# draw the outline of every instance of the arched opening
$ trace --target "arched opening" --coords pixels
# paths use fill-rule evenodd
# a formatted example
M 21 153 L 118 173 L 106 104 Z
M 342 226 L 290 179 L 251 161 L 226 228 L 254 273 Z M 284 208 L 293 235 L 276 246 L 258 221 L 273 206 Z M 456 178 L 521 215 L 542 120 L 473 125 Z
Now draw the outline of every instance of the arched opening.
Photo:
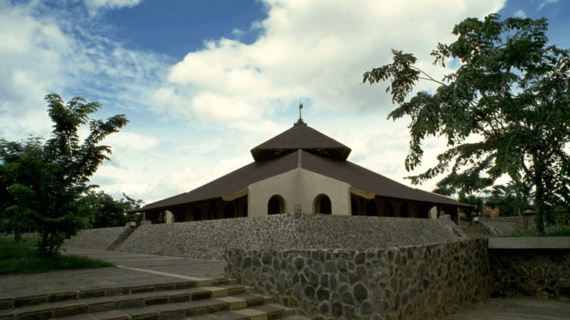
M 316 213 L 328 214 L 332 214 L 332 205 L 330 199 L 327 195 L 323 194 L 319 194 L 315 199 L 313 203 L 314 211 Z
M 274 214 L 284 213 L 285 211 L 285 202 L 283 198 L 279 195 L 275 195 L 270 198 L 270 199 L 268 203 L 268 213 L 269 215 Z
M 366 216 L 378 216 L 378 212 L 377 207 L 375 202 L 371 200 L 372 201 L 368 201 L 366 205 Z
M 400 217 L 409 217 L 408 205 L 405 203 L 401 205 L 400 210 Z
M 200 208 L 196 207 L 194 207 L 193 210 L 193 221 L 201 221 L 202 219 L 202 212 Z
M 217 219 L 217 207 L 216 209 L 215 205 L 211 205 L 208 210 L 208 218 L 209 220 L 213 220 Z
M 428 216 L 429 214 L 429 219 L 438 219 L 438 211 L 439 211 L 437 206 L 433 206 L 429 211 Z
M 394 210 L 393 206 L 389 203 L 386 203 L 385 208 L 385 212 L 386 216 L 390 217 L 394 217 Z
M 235 206 L 234 204 L 230 202 L 225 205 L 224 212 L 224 218 L 235 218 Z
M 173 213 L 171 211 L 167 210 L 165 212 L 165 223 L 173 223 L 175 222 L 175 218 Z
M 354 216 L 359 215 L 358 207 L 357 202 L 353 199 L 351 199 L 351 214 Z

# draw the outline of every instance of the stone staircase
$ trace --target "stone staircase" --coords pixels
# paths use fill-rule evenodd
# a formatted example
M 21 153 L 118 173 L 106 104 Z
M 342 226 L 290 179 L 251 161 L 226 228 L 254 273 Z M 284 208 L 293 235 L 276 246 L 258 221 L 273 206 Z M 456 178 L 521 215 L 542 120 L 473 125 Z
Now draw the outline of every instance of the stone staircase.
M 218 279 L 214 280 L 178 282 L 174 283 L 115 288 L 106 288 L 67 292 L 62 292 L 0 300 L 0 320 L 10 319 L 17 320 L 28 319 L 32 320 L 47 319 L 75 320 L 84 319 L 112 320 L 131 319 L 151 319 L 162 320 L 179 319 L 198 320 L 229 319 L 233 320 L 246 319 L 268 319 L 305 320 L 309 319 L 297 315 L 294 309 L 273 303 L 272 298 L 253 292 L 253 288 L 237 284 L 236 280 Z
M 471 238 L 477 238 L 481 239 L 482 238 L 486 239 L 492 236 L 493 235 L 491 235 L 480 228 L 474 225 L 470 226 L 461 226 L 460 228 Z

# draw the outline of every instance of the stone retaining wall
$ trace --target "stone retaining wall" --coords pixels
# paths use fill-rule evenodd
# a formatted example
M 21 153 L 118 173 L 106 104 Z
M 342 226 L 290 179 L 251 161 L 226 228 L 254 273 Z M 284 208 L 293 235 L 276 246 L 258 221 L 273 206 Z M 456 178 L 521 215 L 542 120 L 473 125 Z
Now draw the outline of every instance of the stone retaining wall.
M 306 315 L 316 319 L 429 319 L 442 317 L 486 298 L 491 283 L 488 269 L 487 240 L 467 240 L 441 244 L 420 245 L 386 249 L 352 250 L 255 250 L 229 249 L 226 254 L 226 275 L 244 284 L 254 286 L 259 290 L 274 297 L 279 302 L 287 306 L 294 307 Z
M 570 249 L 489 249 L 489 264 L 493 279 L 493 283 L 491 291 L 492 295 L 527 295 L 539 297 L 551 297 L 556 298 L 563 296 L 570 298 Z
M 91 229 L 83 230 L 79 231 L 77 235 L 65 241 L 64 246 L 77 247 L 84 248 L 105 250 L 118 239 L 120 238 L 123 233 L 131 231 L 131 227 L 115 227 L 111 228 L 103 228 Z
M 530 225 L 534 225 L 534 215 L 524 215 L 522 218 L 517 216 L 501 217 L 489 218 L 485 218 L 481 217 L 480 222 L 487 224 L 491 226 L 495 226 L 495 223 L 498 223 L 498 229 L 506 225 L 510 225 L 507 227 L 512 229 L 508 230 L 503 230 L 503 234 L 515 232 L 520 232 L 526 230 Z
M 252 217 L 152 225 L 142 225 L 119 247 L 119 251 L 138 253 L 206 259 L 222 260 L 226 249 L 230 248 L 251 249 L 346 249 L 353 250 L 448 242 L 468 238 L 450 219 L 429 220 L 425 219 L 355 216 L 338 216 L 319 214 L 297 213 L 286 213 L 261 217 Z

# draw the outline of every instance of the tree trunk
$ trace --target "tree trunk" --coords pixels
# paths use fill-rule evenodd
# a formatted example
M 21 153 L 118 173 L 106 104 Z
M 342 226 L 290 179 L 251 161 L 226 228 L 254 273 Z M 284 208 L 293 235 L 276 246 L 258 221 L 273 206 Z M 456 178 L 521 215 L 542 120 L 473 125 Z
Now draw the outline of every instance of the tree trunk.
M 539 161 L 535 160 L 535 179 L 534 179 L 536 190 L 535 195 L 535 199 L 536 215 L 535 220 L 536 230 L 539 235 L 544 235 L 544 222 L 545 206 L 543 197 L 544 195 L 544 185 L 542 180 L 543 172 L 542 166 Z

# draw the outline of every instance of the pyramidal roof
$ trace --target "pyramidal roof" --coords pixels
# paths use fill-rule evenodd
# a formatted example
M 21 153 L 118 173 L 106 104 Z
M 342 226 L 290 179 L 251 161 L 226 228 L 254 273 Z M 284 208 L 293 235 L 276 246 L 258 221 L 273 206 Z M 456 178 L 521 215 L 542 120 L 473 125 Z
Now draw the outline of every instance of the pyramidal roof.
M 251 150 L 252 155 L 256 162 L 265 161 L 270 160 L 301 149 L 310 153 L 331 159 L 343 161 L 347 159 L 351 151 L 350 148 L 310 127 L 300 119 L 290 129 L 259 145 Z

